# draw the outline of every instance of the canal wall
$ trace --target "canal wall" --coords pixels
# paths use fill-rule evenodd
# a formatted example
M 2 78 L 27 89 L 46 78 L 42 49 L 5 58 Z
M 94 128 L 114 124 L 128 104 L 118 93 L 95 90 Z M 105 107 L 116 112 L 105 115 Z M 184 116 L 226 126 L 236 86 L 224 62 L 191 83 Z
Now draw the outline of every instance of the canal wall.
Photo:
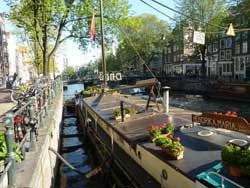
M 36 151 L 28 152 L 25 160 L 17 166 L 16 187 L 35 188 L 47 188 L 54 187 L 58 164 L 57 163 L 56 156 L 49 150 L 49 146 L 57 151 L 59 146 L 60 138 L 60 126 L 62 118 L 63 112 L 63 92 L 57 92 L 61 94 L 55 98 L 50 109 L 47 114 L 44 122 L 44 126 L 39 128 L 39 132 L 37 144 Z

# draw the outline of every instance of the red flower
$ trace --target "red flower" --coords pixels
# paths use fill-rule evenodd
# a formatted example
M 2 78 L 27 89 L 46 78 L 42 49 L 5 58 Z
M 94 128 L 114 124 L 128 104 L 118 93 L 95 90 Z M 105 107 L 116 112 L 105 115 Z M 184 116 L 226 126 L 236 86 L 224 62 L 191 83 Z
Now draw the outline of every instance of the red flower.
M 176 137 L 176 141 L 180 142 L 181 140 L 181 138 L 180 137 Z

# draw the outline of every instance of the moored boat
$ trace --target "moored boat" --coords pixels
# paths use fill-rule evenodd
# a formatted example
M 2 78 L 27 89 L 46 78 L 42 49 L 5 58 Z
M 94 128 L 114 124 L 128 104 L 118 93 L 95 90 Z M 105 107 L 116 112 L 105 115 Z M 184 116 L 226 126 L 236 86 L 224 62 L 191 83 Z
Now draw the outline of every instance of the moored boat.
M 199 124 L 191 125 L 187 125 L 189 117 L 191 120 L 191 115 L 188 116 L 182 113 L 171 113 L 167 114 L 163 112 L 162 108 L 158 109 L 158 104 L 154 103 L 147 105 L 147 101 L 142 99 L 138 96 L 118 94 L 115 95 L 102 93 L 101 95 L 86 98 L 78 105 L 78 112 L 82 119 L 82 127 L 87 135 L 94 140 L 98 140 L 104 143 L 110 154 L 134 182 L 137 187 L 162 187 L 179 188 L 208 187 L 232 187 L 232 185 L 236 187 L 247 187 L 250 183 L 246 178 L 234 180 L 225 173 L 220 174 L 219 171 L 223 171 L 223 166 L 221 163 L 221 152 L 223 148 L 232 138 L 245 140 L 249 141 L 248 132 L 240 133 L 239 130 L 226 130 L 233 127 L 228 125 L 234 120 L 231 116 L 223 116 L 223 118 L 228 118 L 224 122 L 216 116 L 212 114 L 208 117 L 216 119 L 209 121 L 206 116 L 195 116 L 192 121 L 203 120 Z M 148 131 L 148 127 L 152 125 L 159 125 L 171 122 L 173 123 L 175 127 L 175 135 L 181 138 L 181 143 L 185 146 L 183 159 L 177 160 L 167 154 L 161 148 L 151 141 Z M 114 109 L 121 108 L 121 104 L 135 109 L 136 112 L 129 118 L 116 120 L 113 113 Z M 217 122 L 218 126 L 210 126 L 207 122 Z M 137 173 L 136 169 L 140 169 L 140 174 Z M 218 122 L 222 123 L 221 127 Z M 147 110 L 144 109 L 148 106 Z

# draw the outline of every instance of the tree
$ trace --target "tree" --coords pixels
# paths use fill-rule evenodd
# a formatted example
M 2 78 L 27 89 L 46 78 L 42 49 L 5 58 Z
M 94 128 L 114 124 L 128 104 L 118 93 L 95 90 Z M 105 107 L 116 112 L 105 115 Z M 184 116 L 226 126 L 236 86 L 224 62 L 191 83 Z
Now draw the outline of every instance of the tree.
M 206 32 L 206 39 L 212 39 L 213 37 L 213 32 L 223 31 L 227 27 L 227 23 L 223 22 L 228 15 L 228 10 L 226 6 L 226 0 L 179 0 L 178 6 L 179 12 L 183 13 L 181 14 L 183 15 L 178 15 L 182 21 L 184 21 L 187 25 L 192 26 L 192 28 L 196 30 L 200 29 L 205 32 Z M 206 74 L 205 62 L 206 63 L 205 57 L 206 55 L 206 45 L 198 45 L 197 51 L 201 54 L 202 61 L 201 59 L 202 65 L 202 74 L 204 78 Z
M 93 12 L 96 12 L 97 18 L 100 15 L 99 10 L 94 10 L 99 7 L 99 1 L 87 0 L 25 0 L 21 1 L 17 0 L 13 0 L 10 6 L 11 6 L 10 19 L 27 34 L 28 38 L 34 42 L 35 50 L 35 57 L 37 57 L 38 51 L 38 47 L 42 52 L 43 74 L 47 76 L 49 72 L 49 63 L 59 46 L 67 39 L 72 38 L 79 43 L 81 47 L 85 47 L 90 43 L 89 34 L 90 22 Z M 116 29 L 111 26 L 115 23 L 123 22 L 127 16 L 129 7 L 127 1 L 128 0 L 105 0 L 104 9 L 106 21 L 105 26 L 106 27 L 105 32 L 110 33 L 106 36 L 110 36 Z M 97 35 L 97 41 L 99 41 L 100 34 Z M 99 33 L 99 28 L 97 27 L 97 32 Z M 98 21 L 96 21 L 97 25 Z
M 77 77 L 74 67 L 70 66 L 69 66 L 65 68 L 62 74 L 64 79 L 69 79 L 67 80 L 72 79 L 76 79 Z
M 117 54 L 116 58 L 118 62 L 124 68 L 134 67 L 138 69 L 138 65 L 144 64 L 148 64 L 155 55 L 159 53 L 161 49 L 161 45 L 167 45 L 161 42 L 161 38 L 164 34 L 167 42 L 170 37 L 170 34 L 168 25 L 165 21 L 159 20 L 156 16 L 148 14 L 143 14 L 143 15 L 131 17 L 125 22 L 123 26 L 120 26 L 120 33 L 119 38 L 120 42 L 117 50 Z

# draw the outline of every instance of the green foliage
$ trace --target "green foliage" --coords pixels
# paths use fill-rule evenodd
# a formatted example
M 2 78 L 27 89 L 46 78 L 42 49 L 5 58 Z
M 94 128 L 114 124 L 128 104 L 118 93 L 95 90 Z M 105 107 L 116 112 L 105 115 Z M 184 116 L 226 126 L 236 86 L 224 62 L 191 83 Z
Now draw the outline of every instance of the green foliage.
M 229 166 L 234 166 L 241 167 L 244 173 L 248 175 L 250 175 L 250 149 L 247 147 L 241 147 L 231 144 L 227 144 L 223 149 L 221 154 L 222 162 L 224 165 Z
M 10 19 L 18 28 L 22 29 L 22 33 L 25 33 L 26 41 L 32 40 L 34 45 L 34 55 L 41 51 L 41 56 L 43 67 L 43 72 L 48 74 L 49 70 L 49 62 L 61 44 L 66 40 L 70 38 L 77 42 L 84 49 L 91 43 L 90 38 L 90 27 L 92 14 L 95 10 L 95 15 L 100 15 L 99 6 L 99 1 L 85 0 L 86 1 L 76 0 L 67 1 L 63 0 L 21 0 L 23 1 L 14 0 L 9 3 L 11 8 L 10 15 Z M 105 31 L 106 35 L 106 42 L 110 41 L 112 34 L 118 32 L 117 27 L 112 27 L 117 23 L 123 23 L 128 14 L 129 5 L 127 0 L 106 0 L 104 3 Z M 100 32 L 99 27 L 96 26 L 97 37 L 97 41 L 100 41 Z M 99 25 L 99 19 L 95 18 L 96 25 Z
M 174 132 L 174 124 L 172 123 L 168 123 L 165 125 L 163 125 L 161 130 L 162 134 L 167 134 L 173 132 Z
M 170 150 L 173 155 L 176 156 L 180 155 L 180 153 L 184 151 L 184 146 L 180 143 L 179 139 L 174 140 L 173 138 L 169 137 L 158 137 L 157 139 L 156 137 L 155 144 L 157 145 L 167 149 Z
M 168 43 L 168 39 L 170 38 L 170 34 L 167 22 L 157 19 L 157 17 L 153 15 L 147 14 L 142 14 L 144 15 L 130 17 L 124 24 L 119 26 L 122 33 L 119 36 L 119 46 L 116 55 L 117 63 L 122 65 L 123 69 L 128 69 L 135 68 L 138 70 L 142 70 L 142 63 L 148 63 L 162 51 L 162 47 Z M 165 36 L 166 40 L 161 40 L 161 35 Z M 140 56 L 137 55 L 140 54 Z
M 75 67 L 69 66 L 65 68 L 62 74 L 63 78 L 68 79 L 76 79 L 77 78 L 75 69 L 73 68 Z
M 87 97 L 93 96 L 97 94 L 100 94 L 101 92 L 101 88 L 99 88 L 95 86 L 90 86 L 86 88 L 87 89 L 83 91 L 82 94 L 84 98 Z
M 124 112 L 125 114 L 129 114 L 130 115 L 135 113 L 135 110 L 133 108 L 129 107 L 124 107 Z M 117 108 L 113 110 L 113 113 L 115 117 L 121 116 L 121 112 L 120 108 Z
M 0 133 L 0 160 L 5 160 L 6 156 L 7 156 L 7 148 L 5 140 L 4 133 Z M 13 145 L 14 151 L 16 155 L 16 160 L 17 162 L 21 162 L 23 158 L 22 154 L 20 153 L 22 152 L 15 152 L 18 146 L 17 143 L 13 143 L 15 144 Z

